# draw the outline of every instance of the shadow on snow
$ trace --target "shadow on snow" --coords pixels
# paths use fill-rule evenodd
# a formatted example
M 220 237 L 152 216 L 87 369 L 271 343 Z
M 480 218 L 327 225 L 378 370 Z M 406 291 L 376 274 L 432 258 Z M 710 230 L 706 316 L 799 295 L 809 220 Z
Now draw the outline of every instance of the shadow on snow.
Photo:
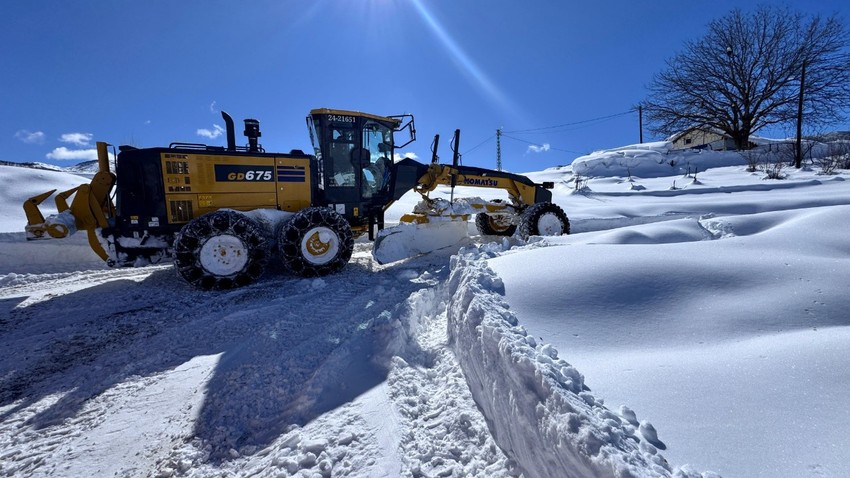
M 78 415 L 82 408 L 115 385 L 140 377 L 156 377 L 198 356 L 221 355 L 206 385 L 206 395 L 195 425 L 195 433 L 211 451 L 212 462 L 225 459 L 230 448 L 265 447 L 294 423 L 302 426 L 323 413 L 349 401 L 383 381 L 387 370 L 379 360 L 393 334 L 399 334 L 397 318 L 403 322 L 407 298 L 415 291 L 429 285 L 408 280 L 399 281 L 393 268 L 376 272 L 353 262 L 341 273 L 319 279 L 303 279 L 271 273 L 255 285 L 231 291 L 199 292 L 180 281 L 172 270 L 156 271 L 141 283 L 124 280 L 114 281 L 19 308 L 20 298 L 0 301 L 0 345 L 4 350 L 0 365 L 0 406 L 5 408 L 0 421 L 51 396 L 61 397 L 53 403 L 41 403 L 27 424 L 37 429 L 52 426 Z

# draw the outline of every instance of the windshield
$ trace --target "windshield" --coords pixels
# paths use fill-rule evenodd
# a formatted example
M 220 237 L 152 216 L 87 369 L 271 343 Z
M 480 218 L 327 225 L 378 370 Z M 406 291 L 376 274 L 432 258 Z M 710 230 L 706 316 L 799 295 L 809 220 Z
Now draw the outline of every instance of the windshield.
M 362 187 L 363 197 L 370 197 L 383 191 L 389 186 L 390 167 L 392 163 L 393 141 L 393 129 L 376 122 L 367 122 L 363 127 L 363 149 L 368 151 L 368 164 L 363 162 L 363 183 Z
M 370 121 L 364 124 L 362 142 L 363 153 L 361 157 L 361 166 L 363 174 L 362 192 L 364 197 L 370 197 L 381 192 L 386 191 L 389 185 L 392 160 L 393 144 L 392 129 L 377 122 Z

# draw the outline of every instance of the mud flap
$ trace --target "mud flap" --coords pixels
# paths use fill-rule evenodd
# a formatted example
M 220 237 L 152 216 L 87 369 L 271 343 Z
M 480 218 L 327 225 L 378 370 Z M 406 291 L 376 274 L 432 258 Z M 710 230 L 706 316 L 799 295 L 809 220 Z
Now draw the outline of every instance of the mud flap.
M 468 224 L 466 220 L 462 220 L 446 218 L 439 218 L 426 223 L 410 223 L 402 222 L 397 226 L 386 228 L 380 231 L 376 237 L 373 249 L 373 257 L 380 264 L 385 264 L 448 248 L 460 248 L 468 237 Z

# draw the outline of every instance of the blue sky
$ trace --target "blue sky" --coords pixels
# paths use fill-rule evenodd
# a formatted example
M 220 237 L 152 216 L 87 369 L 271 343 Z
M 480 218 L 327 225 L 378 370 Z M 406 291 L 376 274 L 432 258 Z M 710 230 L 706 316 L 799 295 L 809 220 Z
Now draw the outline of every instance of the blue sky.
M 223 134 L 212 138 L 223 125 L 219 110 L 234 116 L 239 135 L 243 117 L 260 119 L 263 144 L 267 151 L 310 150 L 304 118 L 311 108 L 325 107 L 366 111 L 377 114 L 414 113 L 419 139 L 405 150 L 427 161 L 433 134 L 442 134 L 440 157 L 449 162 L 448 137 L 459 127 L 464 164 L 495 168 L 495 129 L 513 132 L 565 124 L 570 126 L 522 133 L 507 133 L 502 141 L 503 168 L 521 173 L 567 163 L 583 153 L 639 142 L 638 116 L 630 110 L 646 96 L 646 85 L 686 40 L 702 37 L 707 23 L 736 7 L 751 9 L 755 2 L 726 0 L 600 1 L 315 0 L 177 1 L 44 1 L 4 2 L 0 19 L 0 45 L 4 66 L 0 72 L 0 160 L 44 162 L 67 166 L 91 157 L 94 140 L 149 148 L 179 141 L 224 144 Z M 838 14 L 850 22 L 850 10 L 845 1 L 803 0 L 782 3 L 807 13 Z M 847 123 L 834 129 L 850 129 Z

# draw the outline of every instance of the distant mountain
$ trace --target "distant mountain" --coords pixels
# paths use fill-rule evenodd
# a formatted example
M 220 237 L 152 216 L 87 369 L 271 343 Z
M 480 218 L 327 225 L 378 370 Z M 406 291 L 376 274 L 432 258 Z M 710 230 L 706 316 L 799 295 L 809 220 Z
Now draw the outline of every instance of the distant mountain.
M 64 168 L 63 170 L 67 172 L 80 173 L 85 173 L 94 174 L 98 172 L 98 160 L 91 160 L 79 163 L 75 165 Z
M 850 131 L 836 131 L 813 136 L 811 139 L 818 141 L 827 143 L 837 141 L 850 141 Z
M 54 171 L 58 171 L 91 176 L 98 172 L 98 161 L 96 160 L 85 161 L 68 167 L 64 167 L 38 162 L 16 162 L 0 160 L 0 165 Z M 114 172 L 115 165 L 114 160 L 110 162 L 110 166 Z
M 22 167 L 33 169 L 40 169 L 54 171 L 64 171 L 65 169 L 61 167 L 44 163 L 36 162 L 26 162 L 22 163 L 7 161 L 0 160 L 0 165 Z

